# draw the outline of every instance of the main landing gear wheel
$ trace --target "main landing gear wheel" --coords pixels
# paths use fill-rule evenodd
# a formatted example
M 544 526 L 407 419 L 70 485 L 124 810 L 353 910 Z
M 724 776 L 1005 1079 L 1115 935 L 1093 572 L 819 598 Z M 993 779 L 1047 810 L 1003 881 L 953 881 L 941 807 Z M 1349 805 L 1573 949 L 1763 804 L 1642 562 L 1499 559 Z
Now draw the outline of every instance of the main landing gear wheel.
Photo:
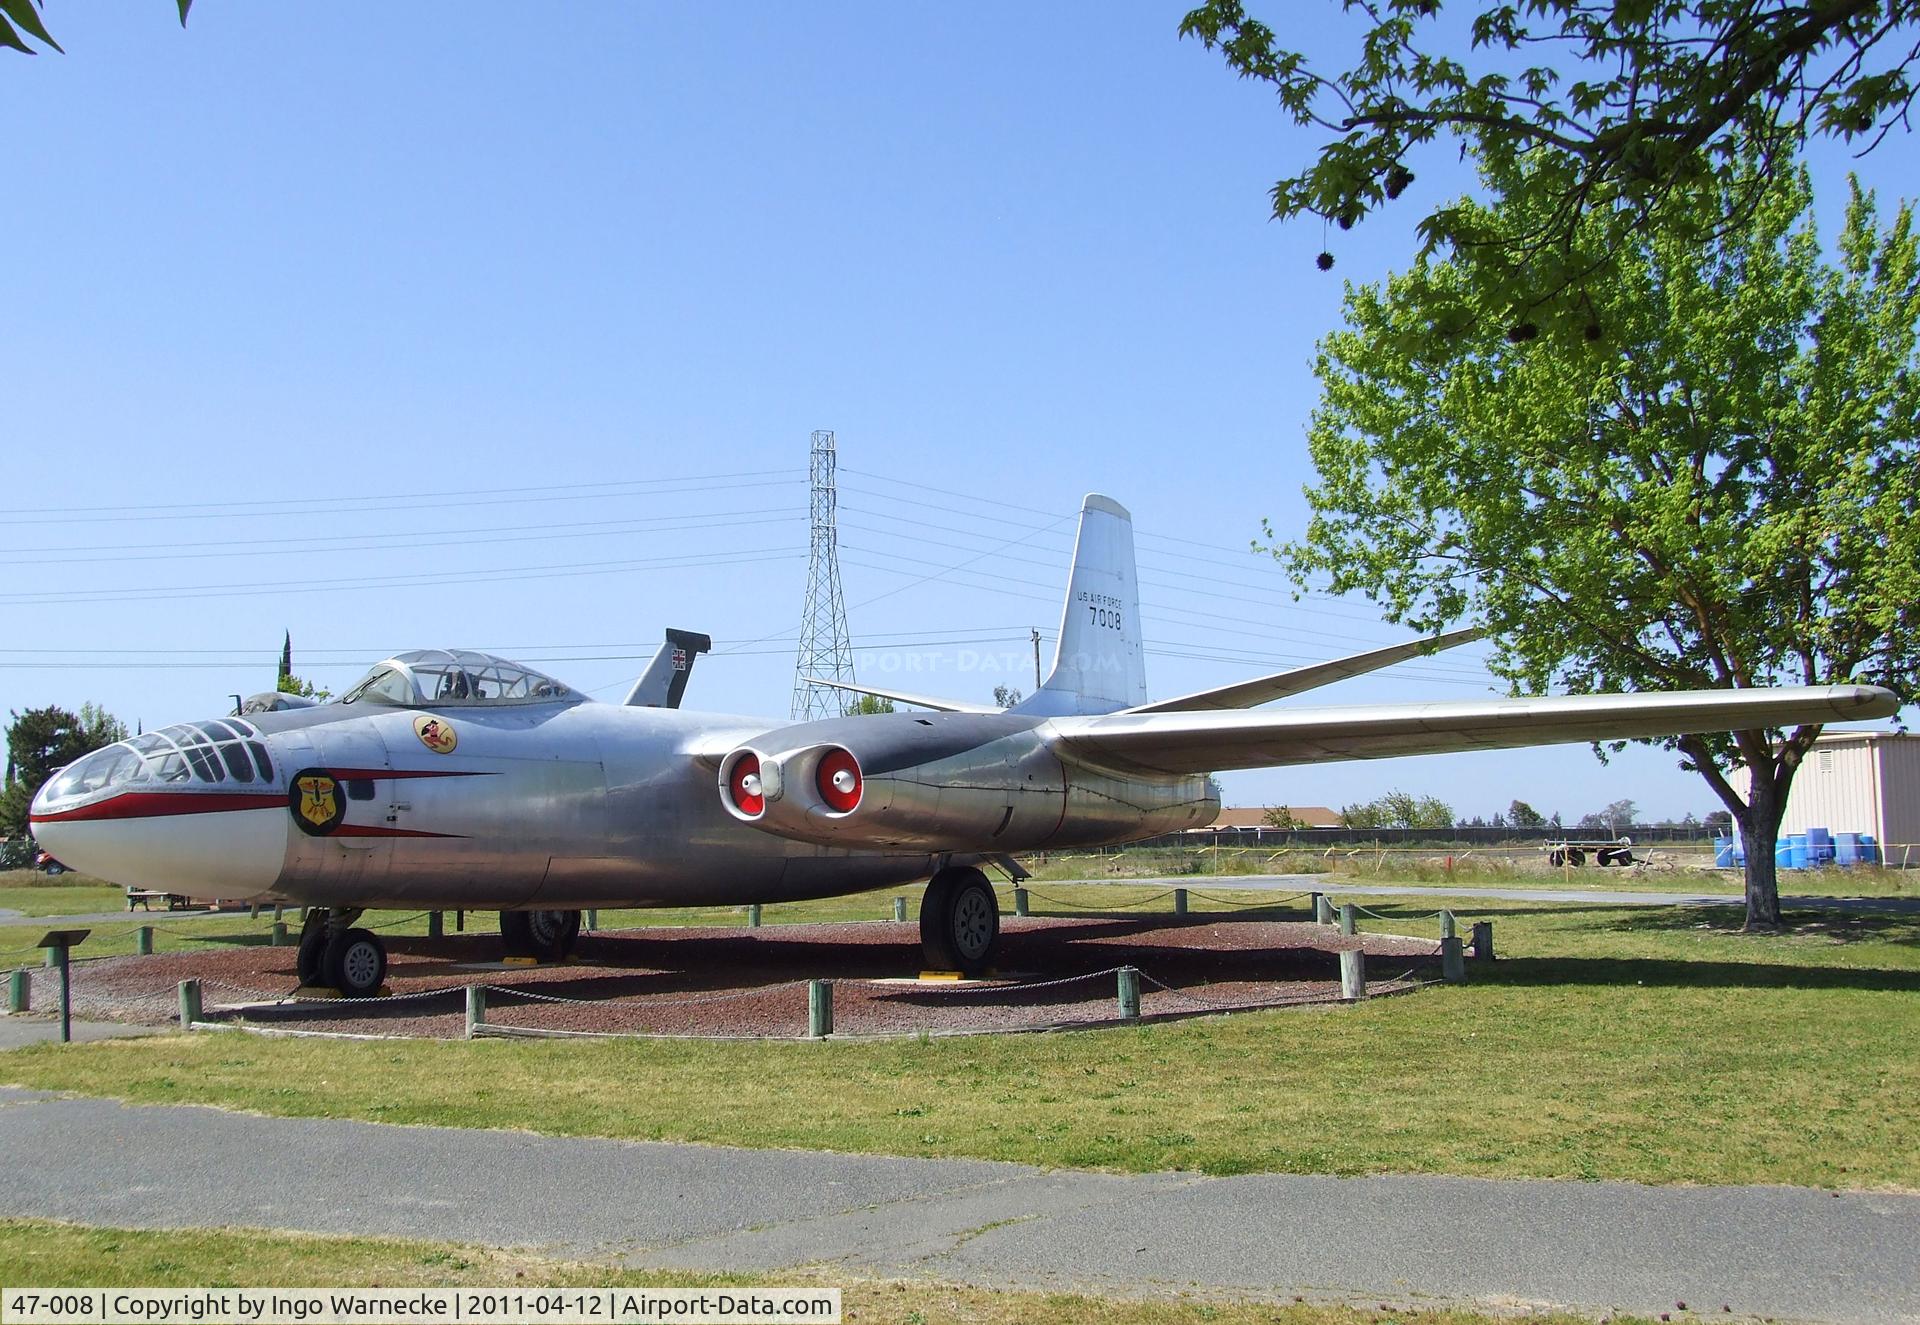
M 352 928 L 328 941 L 323 961 L 328 982 L 342 997 L 357 998 L 371 997 L 380 991 L 387 968 L 387 956 L 383 941 L 375 934 L 365 929 Z
M 951 867 L 933 876 L 922 902 L 920 921 L 924 957 L 930 969 L 957 972 L 976 977 L 988 969 L 999 937 L 999 913 L 996 895 L 983 872 L 970 867 Z
M 325 956 L 328 944 L 327 925 L 327 911 L 323 909 L 309 910 L 301 931 L 296 962 L 299 982 L 302 987 L 316 987 L 326 983 Z
M 504 911 L 500 913 L 500 926 L 507 955 L 514 957 L 532 957 L 542 962 L 560 962 L 573 951 L 581 927 L 581 912 L 577 910 L 538 910 L 534 911 Z

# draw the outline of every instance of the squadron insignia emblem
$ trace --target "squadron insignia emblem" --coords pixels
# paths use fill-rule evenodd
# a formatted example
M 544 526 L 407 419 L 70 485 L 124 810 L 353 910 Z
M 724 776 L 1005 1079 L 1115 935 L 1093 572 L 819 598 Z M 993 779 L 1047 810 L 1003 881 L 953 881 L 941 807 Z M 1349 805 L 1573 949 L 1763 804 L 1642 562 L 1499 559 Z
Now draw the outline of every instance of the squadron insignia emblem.
M 415 717 L 414 728 L 417 736 L 428 749 L 440 754 L 449 754 L 456 748 L 458 741 L 457 735 L 451 724 L 442 719 L 426 714 Z
M 308 770 L 295 775 L 290 786 L 290 805 L 296 825 L 309 835 L 320 836 L 332 833 L 345 817 L 346 802 L 341 783 L 331 775 L 315 770 Z

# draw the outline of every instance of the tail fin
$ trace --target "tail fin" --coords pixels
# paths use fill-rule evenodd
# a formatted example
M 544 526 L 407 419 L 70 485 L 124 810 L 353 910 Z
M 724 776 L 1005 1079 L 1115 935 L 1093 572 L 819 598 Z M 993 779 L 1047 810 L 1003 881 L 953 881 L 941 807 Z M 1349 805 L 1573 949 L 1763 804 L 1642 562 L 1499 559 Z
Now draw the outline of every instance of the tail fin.
M 624 701 L 627 706 L 679 708 L 696 656 L 711 650 L 711 639 L 708 635 L 668 628 L 665 633 L 665 641 Z
M 1131 513 L 1108 497 L 1090 493 L 1083 503 L 1062 623 L 1052 671 L 1038 692 L 1014 706 L 1014 712 L 1049 716 L 1106 714 L 1145 703 L 1147 694 Z

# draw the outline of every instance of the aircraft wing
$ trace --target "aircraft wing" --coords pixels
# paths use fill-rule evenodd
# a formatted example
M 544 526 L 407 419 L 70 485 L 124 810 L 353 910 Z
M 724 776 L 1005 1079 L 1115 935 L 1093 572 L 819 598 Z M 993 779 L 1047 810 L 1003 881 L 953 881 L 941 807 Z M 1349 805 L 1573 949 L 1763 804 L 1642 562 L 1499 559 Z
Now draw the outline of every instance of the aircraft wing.
M 1063 758 L 1122 771 L 1173 774 L 1577 742 L 1589 742 L 1884 718 L 1898 711 L 1897 697 L 1883 688 L 1848 686 L 1727 690 L 1307 708 L 1267 713 L 1125 713 L 1052 719 L 1048 737 Z
M 1187 712 L 1208 710 L 1225 711 L 1248 708 L 1324 686 L 1440 650 L 1452 648 L 1483 637 L 1484 629 L 1470 628 L 1427 639 L 1416 640 L 1187 695 L 1134 706 L 1127 713 Z
M 970 713 L 998 713 L 1003 711 L 998 707 L 974 705 L 945 699 L 920 696 L 915 694 L 865 685 L 844 683 L 816 677 L 807 677 L 807 684 L 818 684 L 862 695 L 870 695 L 935 711 Z

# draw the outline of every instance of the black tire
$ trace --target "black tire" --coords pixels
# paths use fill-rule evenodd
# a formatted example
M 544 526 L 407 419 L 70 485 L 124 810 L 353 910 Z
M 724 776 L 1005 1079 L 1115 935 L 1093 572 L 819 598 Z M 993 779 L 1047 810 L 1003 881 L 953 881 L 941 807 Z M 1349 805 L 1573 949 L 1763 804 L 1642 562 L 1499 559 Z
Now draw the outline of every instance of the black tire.
M 500 913 L 500 926 L 507 956 L 530 957 L 542 962 L 560 962 L 570 955 L 580 932 L 581 914 L 578 910 L 542 910 L 538 911 L 504 911 Z
M 1548 862 L 1551 867 L 1558 868 L 1564 865 L 1566 861 L 1566 857 L 1563 851 L 1557 849 L 1550 852 L 1548 856 Z
M 1570 864 L 1575 867 L 1582 867 L 1585 863 L 1585 852 L 1579 849 L 1571 849 L 1568 853 L 1568 859 Z
M 378 936 L 365 929 L 352 928 L 330 940 L 326 948 L 324 963 L 328 985 L 344 997 L 361 998 L 375 996 L 382 987 L 387 967 L 387 956 L 383 942 Z
M 985 875 L 976 868 L 960 867 L 941 871 L 930 883 L 921 906 L 920 923 L 923 953 L 929 969 L 956 972 L 978 977 L 990 967 L 1000 932 L 997 897 Z
M 320 915 L 314 915 L 304 924 L 297 951 L 296 967 L 300 984 L 304 987 L 317 987 L 326 983 L 325 957 L 328 944 L 325 919 Z

